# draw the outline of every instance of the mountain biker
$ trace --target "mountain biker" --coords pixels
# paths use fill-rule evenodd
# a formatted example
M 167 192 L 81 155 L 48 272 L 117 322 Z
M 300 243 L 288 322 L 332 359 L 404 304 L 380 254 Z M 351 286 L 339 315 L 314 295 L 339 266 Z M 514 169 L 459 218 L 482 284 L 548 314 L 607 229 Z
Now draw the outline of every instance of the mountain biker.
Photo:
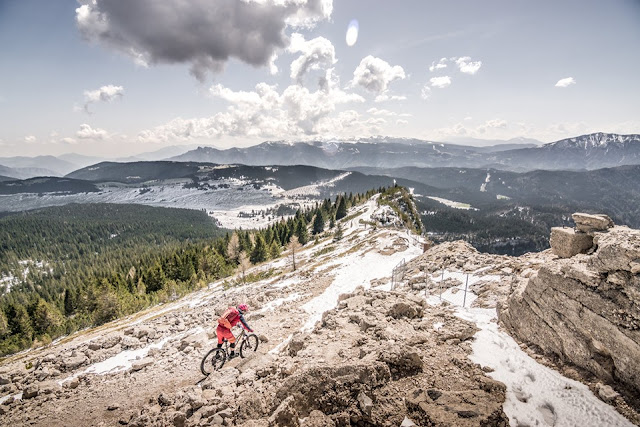
M 241 322 L 242 327 L 247 331 L 251 333 L 253 331 L 246 322 L 243 315 L 249 311 L 248 305 L 243 303 L 238 305 L 237 307 L 229 307 L 218 320 L 218 325 L 216 331 L 218 342 L 217 347 L 221 348 L 225 338 L 229 341 L 231 349 L 230 358 L 236 357 L 235 350 L 235 336 L 231 333 L 231 328 L 237 325 L 238 322 Z

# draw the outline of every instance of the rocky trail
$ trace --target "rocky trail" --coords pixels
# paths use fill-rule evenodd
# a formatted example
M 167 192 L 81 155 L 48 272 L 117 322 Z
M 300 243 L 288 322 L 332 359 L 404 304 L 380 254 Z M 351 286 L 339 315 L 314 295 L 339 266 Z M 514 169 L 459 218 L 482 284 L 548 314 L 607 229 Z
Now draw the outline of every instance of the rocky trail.
M 480 254 L 462 242 L 442 244 L 425 252 L 405 230 L 367 225 L 380 209 L 374 199 L 350 212 L 343 239 L 334 243 L 330 237 L 299 252 L 297 271 L 292 271 L 288 256 L 254 268 L 270 272 L 270 278 L 241 286 L 227 287 L 224 280 L 182 299 L 62 340 L 52 346 L 17 355 L 0 364 L 0 425 L 66 426 L 70 425 L 191 426 L 203 425 L 248 426 L 400 426 L 423 425 L 498 426 L 633 425 L 626 418 L 591 392 L 587 386 L 544 365 L 552 365 L 542 356 L 536 355 L 501 330 L 496 321 L 496 307 L 506 301 L 515 283 L 533 276 L 555 256 L 549 251 L 517 258 Z M 215 345 L 214 321 L 227 306 L 247 302 L 253 309 L 246 319 L 261 339 L 257 354 L 245 359 L 230 360 L 221 370 L 205 378 L 199 371 L 200 358 Z M 406 261 L 400 280 L 390 278 L 393 268 Z

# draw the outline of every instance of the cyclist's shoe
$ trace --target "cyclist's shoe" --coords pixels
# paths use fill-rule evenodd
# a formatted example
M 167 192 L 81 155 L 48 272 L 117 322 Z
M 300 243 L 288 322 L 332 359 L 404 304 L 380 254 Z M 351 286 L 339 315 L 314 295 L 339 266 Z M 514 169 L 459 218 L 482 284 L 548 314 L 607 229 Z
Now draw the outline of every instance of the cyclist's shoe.
M 220 360 L 222 358 L 222 354 L 219 352 L 217 352 L 214 357 L 215 360 Z
M 232 359 L 239 356 L 239 354 L 235 353 L 230 353 L 229 355 L 229 359 Z

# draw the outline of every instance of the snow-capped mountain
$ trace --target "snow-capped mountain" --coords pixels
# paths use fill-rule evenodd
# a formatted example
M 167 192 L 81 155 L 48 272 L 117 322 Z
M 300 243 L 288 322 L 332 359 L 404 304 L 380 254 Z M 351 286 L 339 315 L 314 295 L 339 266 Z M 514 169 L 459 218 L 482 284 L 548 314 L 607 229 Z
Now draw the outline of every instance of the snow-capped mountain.
M 502 165 L 511 165 L 512 169 L 532 170 L 537 169 L 559 170 L 582 169 L 596 169 L 626 165 L 640 164 L 640 135 L 636 134 L 630 135 L 625 135 L 601 133 L 595 133 L 546 144 L 541 147 L 507 151 L 499 153 L 490 159 Z
M 557 170 L 578 169 L 595 169 L 625 165 L 640 164 L 640 135 L 624 135 L 597 133 L 563 140 L 539 146 L 508 144 L 489 147 L 477 147 L 412 139 L 381 137 L 351 140 L 335 140 L 300 142 L 266 142 L 252 147 L 221 150 L 209 147 L 202 147 L 170 159 L 178 161 L 206 161 L 218 163 L 237 163 L 251 165 L 295 165 L 300 164 L 333 169 L 347 169 L 357 167 L 369 167 L 388 168 L 413 166 L 418 167 L 469 167 L 480 168 L 491 167 L 504 170 L 524 171 L 539 169 Z

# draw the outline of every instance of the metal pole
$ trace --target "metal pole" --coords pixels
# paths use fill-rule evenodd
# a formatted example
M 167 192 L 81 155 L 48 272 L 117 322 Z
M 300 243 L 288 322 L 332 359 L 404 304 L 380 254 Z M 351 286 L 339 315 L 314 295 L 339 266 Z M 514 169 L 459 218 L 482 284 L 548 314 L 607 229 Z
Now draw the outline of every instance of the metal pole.
M 466 299 L 468 284 L 469 274 L 467 273 L 465 288 L 464 295 L 463 304 L 463 308 L 465 307 L 466 303 Z

